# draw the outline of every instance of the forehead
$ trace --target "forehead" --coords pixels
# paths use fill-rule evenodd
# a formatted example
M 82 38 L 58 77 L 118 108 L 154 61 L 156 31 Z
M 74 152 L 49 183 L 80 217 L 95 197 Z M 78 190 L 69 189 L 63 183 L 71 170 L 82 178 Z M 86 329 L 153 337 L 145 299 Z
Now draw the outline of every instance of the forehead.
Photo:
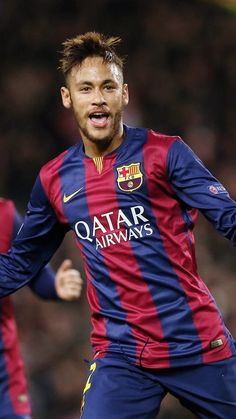
M 104 61 L 102 57 L 86 57 L 82 63 L 75 66 L 72 69 L 69 76 L 69 81 L 77 83 L 87 82 L 94 83 L 102 82 L 102 80 L 113 80 L 119 83 L 123 83 L 123 77 L 121 69 L 114 63 L 109 63 Z

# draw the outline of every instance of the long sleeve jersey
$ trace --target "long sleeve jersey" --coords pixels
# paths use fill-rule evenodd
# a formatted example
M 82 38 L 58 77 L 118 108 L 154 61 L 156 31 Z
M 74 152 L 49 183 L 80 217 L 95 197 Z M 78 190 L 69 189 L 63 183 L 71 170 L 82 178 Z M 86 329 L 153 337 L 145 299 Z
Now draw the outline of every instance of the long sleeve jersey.
M 97 357 L 102 357 L 109 353 L 116 353 L 126 357 L 129 362 L 149 368 L 166 368 L 207 363 L 230 357 L 235 354 L 234 341 L 224 322 L 212 295 L 198 273 L 195 255 L 193 229 L 199 209 L 219 232 L 236 244 L 236 204 L 223 186 L 204 166 L 197 156 L 179 137 L 163 135 L 148 129 L 124 127 L 125 135 L 123 142 L 116 150 L 102 158 L 90 158 L 85 155 L 82 142 L 73 146 L 43 167 L 40 172 L 32 192 L 25 221 L 10 253 L 0 258 L 0 295 L 5 295 L 26 284 L 48 261 L 59 245 L 68 230 L 73 230 L 84 261 L 87 277 L 87 295 L 91 309 L 92 331 L 91 340 Z
M 30 415 L 31 411 L 25 371 L 18 341 L 16 321 L 15 321 L 13 305 L 9 296 L 0 299 L 0 372 L 0 418 L 4 418 L 9 415 Z M 21 225 L 21 219 L 12 201 L 0 198 L 0 252 L 7 252 Z M 37 278 L 33 279 L 29 284 L 33 291 L 41 297 L 46 298 L 57 298 L 54 285 L 54 274 L 50 267 L 45 267 Z

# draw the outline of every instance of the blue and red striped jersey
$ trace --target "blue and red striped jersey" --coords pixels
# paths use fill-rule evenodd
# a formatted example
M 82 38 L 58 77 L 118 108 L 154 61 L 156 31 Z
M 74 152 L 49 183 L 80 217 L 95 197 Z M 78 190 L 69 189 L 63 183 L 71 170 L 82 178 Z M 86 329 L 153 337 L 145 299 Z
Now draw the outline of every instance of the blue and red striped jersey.
M 134 364 L 149 368 L 165 368 L 206 363 L 230 357 L 235 353 L 234 341 L 226 327 L 212 295 L 197 272 L 194 243 L 193 228 L 199 209 L 219 232 L 236 244 L 236 205 L 222 185 L 208 170 L 188 146 L 178 137 L 163 135 L 148 129 L 124 127 L 125 135 L 123 142 L 114 152 L 102 158 L 90 158 L 85 155 L 82 142 L 73 146 L 43 167 L 40 172 L 32 192 L 24 225 L 14 242 L 14 246 L 8 256 L 1 255 L 0 263 L 0 294 L 4 295 L 26 284 L 50 258 L 60 244 L 66 232 L 72 228 L 84 261 L 87 278 L 87 295 L 91 307 L 92 331 L 91 339 L 97 358 L 109 353 L 119 353 Z
M 0 417 L 5 417 L 9 415 L 30 415 L 31 411 L 25 371 L 20 349 L 14 312 L 13 303 L 8 295 L 0 300 L 0 393 Z M 22 224 L 22 220 L 15 207 L 14 203 L 10 200 L 0 198 L 0 218 L 1 222 L 0 231 L 0 252 L 6 253 L 9 249 L 14 238 L 17 234 Z M 39 296 L 46 299 L 58 299 L 55 288 L 55 276 L 50 266 L 47 266 L 29 284 L 30 288 Z
M 27 384 L 24 367 L 20 351 L 16 325 L 14 314 L 13 305 L 8 296 L 0 300 L 0 389 L 0 417 L 5 417 L 12 414 L 25 415 L 31 414 Z M 19 226 L 19 219 L 12 201 L 0 198 L 0 217 L 1 221 L 0 234 L 0 252 L 7 252 Z

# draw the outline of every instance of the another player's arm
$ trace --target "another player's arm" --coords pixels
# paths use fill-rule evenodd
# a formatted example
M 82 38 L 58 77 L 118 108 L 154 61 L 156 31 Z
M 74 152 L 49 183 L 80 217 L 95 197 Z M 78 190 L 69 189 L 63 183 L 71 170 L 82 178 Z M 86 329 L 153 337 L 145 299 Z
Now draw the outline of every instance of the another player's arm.
M 51 258 L 61 243 L 67 230 L 67 227 L 59 223 L 52 207 L 42 187 L 40 179 L 38 177 L 34 186 L 28 206 L 28 210 L 22 226 L 15 239 L 9 252 L 6 254 L 0 254 L 0 295 L 1 297 L 9 294 L 27 284 L 38 275 L 38 274 Z

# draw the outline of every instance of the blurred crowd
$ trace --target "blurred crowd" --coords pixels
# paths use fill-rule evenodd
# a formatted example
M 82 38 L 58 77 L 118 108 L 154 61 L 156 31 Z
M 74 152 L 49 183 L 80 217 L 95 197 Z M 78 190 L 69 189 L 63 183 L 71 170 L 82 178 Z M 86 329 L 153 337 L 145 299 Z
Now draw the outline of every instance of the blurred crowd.
M 23 2 L 10 0 L 0 3 L 1 52 L 0 153 L 0 195 L 13 199 L 23 215 L 34 180 L 41 165 L 78 140 L 78 133 L 71 114 L 62 107 L 59 90 L 62 80 L 57 68 L 60 55 L 61 44 L 65 39 L 86 31 L 94 30 L 123 37 L 121 51 L 127 58 L 125 76 L 130 88 L 130 104 L 124 117 L 129 125 L 145 126 L 169 134 L 178 134 L 187 142 L 236 199 L 236 120 L 235 116 L 236 86 L 236 14 L 206 1 L 192 0 L 96 0 L 89 2 L 78 0 L 27 0 Z M 90 328 L 89 311 L 86 301 L 86 280 L 84 275 L 84 290 L 80 301 L 73 303 L 53 303 L 39 301 L 26 287 L 14 295 L 15 307 L 23 353 L 28 373 L 35 419 L 78 419 L 81 396 L 87 373 L 87 362 L 91 359 L 92 353 L 89 341 Z M 200 216 L 196 233 L 199 271 L 211 289 L 224 314 L 226 323 L 236 338 L 236 309 L 234 299 L 236 288 L 235 250 Z M 83 271 L 82 263 L 74 246 L 74 238 L 69 234 L 52 261 L 52 266 L 57 267 L 62 257 L 67 256 L 71 257 L 76 267 Z M 159 419 L 189 419 L 193 416 L 185 410 L 172 398 L 168 396 L 163 405 Z

